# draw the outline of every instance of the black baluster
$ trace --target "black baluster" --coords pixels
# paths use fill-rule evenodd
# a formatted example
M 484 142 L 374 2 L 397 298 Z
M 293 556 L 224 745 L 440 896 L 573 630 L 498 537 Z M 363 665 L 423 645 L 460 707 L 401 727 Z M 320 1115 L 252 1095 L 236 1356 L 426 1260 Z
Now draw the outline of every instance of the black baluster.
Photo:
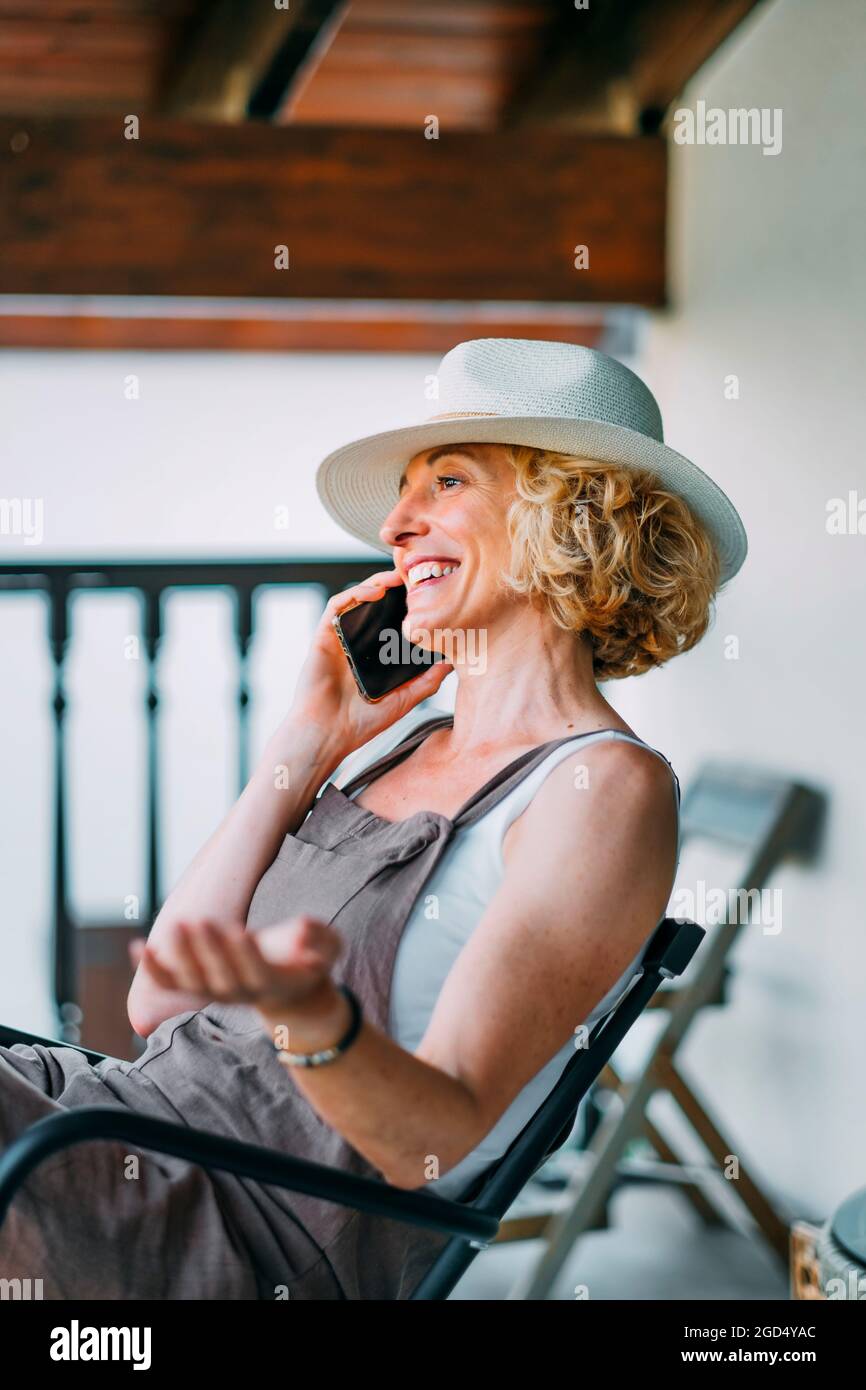
M 52 575 L 49 591 L 49 639 L 54 669 L 53 707 L 54 723 L 54 850 L 52 949 L 54 973 L 53 985 L 59 1037 L 65 1041 L 80 1042 L 81 1011 L 77 1004 L 76 956 L 74 930 L 68 904 L 67 873 L 65 720 L 67 705 L 64 684 L 64 668 L 69 638 L 68 586 L 66 575 Z
M 148 760 L 147 789 L 147 887 L 149 926 L 152 926 L 160 907 L 159 838 L 158 818 L 159 812 L 158 721 L 159 700 L 156 667 L 159 646 L 162 634 L 162 590 L 144 591 L 143 633 L 147 662 L 147 676 L 146 705 Z
M 238 585 L 235 590 L 235 634 L 239 661 L 237 702 L 238 718 L 238 768 L 239 790 L 243 791 L 249 776 L 249 719 L 250 691 L 248 681 L 248 654 L 254 628 L 253 603 L 253 592 L 251 587 Z

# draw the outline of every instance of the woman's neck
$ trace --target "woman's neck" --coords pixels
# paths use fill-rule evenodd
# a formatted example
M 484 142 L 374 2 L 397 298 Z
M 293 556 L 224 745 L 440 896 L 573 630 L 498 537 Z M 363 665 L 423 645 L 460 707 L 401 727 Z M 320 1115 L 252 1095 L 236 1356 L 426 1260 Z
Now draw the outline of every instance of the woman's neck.
M 473 665 L 457 663 L 458 683 L 450 745 L 454 752 L 536 743 L 597 727 L 628 727 L 599 692 L 592 670 L 592 651 L 588 640 L 574 635 L 539 617 L 529 631 L 526 624 L 513 623 L 486 643 L 485 662 Z

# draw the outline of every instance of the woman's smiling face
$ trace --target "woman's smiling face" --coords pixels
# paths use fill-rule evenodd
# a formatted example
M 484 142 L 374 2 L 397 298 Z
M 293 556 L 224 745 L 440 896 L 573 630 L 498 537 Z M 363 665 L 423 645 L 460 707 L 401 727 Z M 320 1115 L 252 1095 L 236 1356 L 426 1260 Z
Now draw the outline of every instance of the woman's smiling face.
M 499 586 L 499 577 L 511 558 L 506 523 L 507 509 L 515 493 L 514 472 L 504 446 L 489 444 L 456 444 L 425 450 L 412 457 L 401 479 L 399 498 L 379 530 L 383 543 L 393 547 L 393 561 L 407 589 L 407 618 L 403 633 L 415 630 L 487 628 L 495 618 L 498 606 L 513 603 Z

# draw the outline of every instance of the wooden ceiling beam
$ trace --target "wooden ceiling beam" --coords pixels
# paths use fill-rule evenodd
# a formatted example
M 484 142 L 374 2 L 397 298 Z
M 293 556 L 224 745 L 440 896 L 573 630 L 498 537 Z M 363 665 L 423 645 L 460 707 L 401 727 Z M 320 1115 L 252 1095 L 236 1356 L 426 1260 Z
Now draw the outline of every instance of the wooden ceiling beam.
M 300 22 L 278 51 L 260 82 L 251 94 L 248 106 L 249 116 L 284 121 L 290 119 L 297 103 L 309 87 L 342 27 L 351 7 L 350 0 L 305 0 Z
M 633 59 L 629 68 L 628 81 L 640 109 L 664 111 L 678 97 L 691 79 L 762 0 L 692 0 L 685 6 L 678 0 L 654 0 L 650 6 L 637 12 L 632 35 Z
M 580 138 L 547 130 L 498 135 L 447 133 L 429 142 L 415 132 L 281 127 L 256 123 L 223 126 L 144 119 L 139 139 L 125 139 L 118 119 L 13 121 L 1 118 L 0 131 L 0 293 L 179 295 L 251 297 L 597 302 L 658 306 L 664 302 L 666 147 L 661 138 Z M 575 247 L 587 247 L 585 269 L 575 266 Z
M 239 308 L 228 302 L 208 312 L 197 312 L 180 302 L 142 314 L 100 305 L 98 298 L 83 308 L 55 303 L 51 309 L 18 306 L 8 311 L 0 299 L 0 347 L 18 349 L 218 351 L 284 352 L 288 351 L 445 352 L 459 342 L 476 337 L 511 337 L 552 339 L 606 349 L 614 338 L 618 347 L 631 343 L 631 317 L 608 317 L 609 311 L 581 312 L 568 306 L 538 306 L 535 310 L 467 304 L 444 314 L 437 304 L 356 304 L 300 305 L 294 313 L 290 302 L 282 307 Z
M 508 106 L 503 118 L 503 127 L 514 128 L 542 125 L 587 132 L 609 131 L 624 134 L 658 129 L 667 108 L 696 73 L 761 0 L 653 0 L 620 0 L 615 4 L 579 10 L 564 4 L 558 21 L 551 29 L 547 53 Z
M 302 74 L 307 81 L 314 57 L 318 61 L 346 11 L 344 0 L 296 0 L 279 4 L 274 0 L 218 0 L 203 7 L 198 23 L 193 28 L 166 83 L 159 106 L 164 114 L 200 120 L 239 122 L 250 114 L 269 119 L 289 98 L 293 84 Z

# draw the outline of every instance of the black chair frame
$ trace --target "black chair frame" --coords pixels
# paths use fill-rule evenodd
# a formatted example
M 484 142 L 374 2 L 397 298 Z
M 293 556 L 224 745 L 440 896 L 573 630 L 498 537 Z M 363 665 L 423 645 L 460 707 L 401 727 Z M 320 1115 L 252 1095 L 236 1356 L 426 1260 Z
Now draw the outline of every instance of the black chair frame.
M 659 924 L 644 951 L 640 970 L 614 1008 L 591 1028 L 586 1047 L 576 1049 L 553 1090 L 503 1155 L 456 1201 L 419 1191 L 411 1191 L 296 1157 L 113 1106 L 78 1107 L 42 1119 L 18 1136 L 0 1157 L 0 1227 L 18 1188 L 43 1159 L 75 1144 L 95 1140 L 120 1140 L 143 1149 L 172 1155 L 209 1169 L 217 1169 L 452 1236 L 409 1297 L 414 1300 L 446 1300 L 478 1253 L 493 1241 L 505 1214 L 538 1169 L 566 1142 L 574 1126 L 581 1100 L 663 981 L 682 975 L 706 933 L 697 924 L 666 918 Z M 0 1025 L 0 1045 L 41 1043 L 48 1046 L 71 1046 Z M 76 1046 L 95 1065 L 106 1055 Z

